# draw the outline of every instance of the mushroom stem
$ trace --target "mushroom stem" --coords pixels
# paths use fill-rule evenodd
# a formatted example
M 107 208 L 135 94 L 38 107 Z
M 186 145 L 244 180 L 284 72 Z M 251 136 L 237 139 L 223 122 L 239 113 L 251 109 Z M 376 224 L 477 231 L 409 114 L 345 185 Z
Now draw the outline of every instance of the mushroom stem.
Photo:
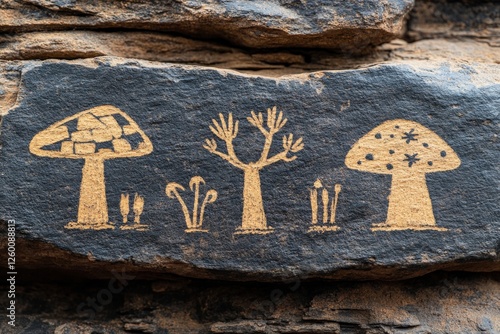
M 336 219 L 336 213 L 338 201 L 339 194 L 341 190 L 341 186 L 340 184 L 336 184 L 334 189 L 335 193 L 333 202 L 332 203 L 330 217 L 330 223 L 333 224 L 335 223 Z
M 385 227 L 393 229 L 415 228 L 413 229 L 431 228 L 436 225 L 431 201 L 428 190 L 424 173 L 395 173 L 392 177 L 392 181 L 391 192 L 389 196 L 389 202 L 387 218 Z
M 328 210 L 329 196 L 328 192 L 326 188 L 323 188 L 322 193 L 323 214 L 322 220 L 324 224 L 328 222 Z
M 108 212 L 105 188 L 104 173 L 104 160 L 97 158 L 86 158 L 82 172 L 82 177 L 78 210 L 77 224 L 72 228 L 87 229 L 98 229 L 113 228 L 113 226 L 108 223 Z
M 204 216 L 205 208 L 208 203 L 214 203 L 217 198 L 217 192 L 214 190 L 212 189 L 208 191 L 202 203 L 200 213 L 198 226 L 195 227 L 200 228 L 201 228 L 203 221 Z

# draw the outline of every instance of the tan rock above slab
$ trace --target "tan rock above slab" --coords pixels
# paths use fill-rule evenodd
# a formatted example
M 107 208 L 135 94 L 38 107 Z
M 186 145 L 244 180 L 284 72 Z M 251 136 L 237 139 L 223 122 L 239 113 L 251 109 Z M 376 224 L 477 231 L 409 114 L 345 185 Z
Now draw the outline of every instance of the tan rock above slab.
M 363 0 L 351 2 L 322 0 L 308 1 L 246 1 L 242 0 L 230 1 L 212 1 L 150 2 L 131 1 L 111 2 L 102 0 L 96 1 L 79 1 L 27 0 L 20 1 L 6 0 L 0 10 L 0 31 L 18 31 L 112 28 L 130 28 L 180 33 L 184 35 L 227 40 L 233 44 L 256 48 L 300 47 L 337 49 L 352 53 L 358 53 L 372 46 L 388 41 L 401 33 L 405 17 L 413 5 L 413 0 L 391 0 L 382 2 L 373 0 Z

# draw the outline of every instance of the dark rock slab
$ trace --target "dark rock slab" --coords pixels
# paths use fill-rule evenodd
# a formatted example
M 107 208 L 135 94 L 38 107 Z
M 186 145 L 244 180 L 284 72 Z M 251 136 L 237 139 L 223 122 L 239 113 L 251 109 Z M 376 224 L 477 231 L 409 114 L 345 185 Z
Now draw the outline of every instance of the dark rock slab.
M 293 47 L 313 47 L 339 49 L 349 52 L 359 52 L 370 47 L 390 40 L 402 32 L 404 19 L 413 4 L 413 0 L 393 0 L 382 2 L 371 0 L 365 0 L 349 2 L 320 0 L 310 1 L 272 1 L 266 2 L 238 1 L 207 1 L 143 2 L 132 1 L 112 2 L 102 0 L 96 1 L 79 1 L 25 0 L 20 2 L 16 1 L 6 1 L 0 9 L 0 31 L 61 30 L 79 28 L 132 28 L 175 32 L 205 38 L 220 38 L 238 45 L 260 48 Z
M 499 97 L 498 66 L 417 63 L 381 65 L 360 70 L 315 73 L 308 75 L 271 78 L 244 75 L 229 71 L 104 58 L 83 62 L 25 62 L 16 106 L 3 119 L 1 139 L 1 220 L 15 220 L 19 237 L 47 244 L 98 263 L 131 263 L 139 270 L 207 277 L 270 279 L 294 276 L 340 278 L 401 278 L 447 268 L 480 271 L 499 270 L 500 221 L 499 194 Z

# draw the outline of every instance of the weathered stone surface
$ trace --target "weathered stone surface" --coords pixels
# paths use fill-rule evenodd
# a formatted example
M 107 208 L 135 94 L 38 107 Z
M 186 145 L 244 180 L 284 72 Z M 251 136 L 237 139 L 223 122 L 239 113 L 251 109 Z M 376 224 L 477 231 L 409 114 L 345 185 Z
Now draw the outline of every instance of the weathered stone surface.
M 152 32 L 108 32 L 86 31 L 59 31 L 55 32 L 34 32 L 0 36 L 0 42 L 3 46 L 0 50 L 0 59 L 7 60 L 56 59 L 67 59 L 90 58 L 101 56 L 111 56 L 177 63 L 200 65 L 234 69 L 258 70 L 267 69 L 280 69 L 291 66 L 306 66 L 304 55 L 284 52 L 270 52 L 262 53 L 258 51 L 250 52 L 213 42 L 208 42 L 190 39 L 184 37 Z
M 296 280 L 271 284 L 255 283 L 208 282 L 204 280 L 179 281 L 140 281 L 126 271 L 126 286 L 116 285 L 111 302 L 101 304 L 96 297 L 109 289 L 109 280 L 95 281 L 74 280 L 54 283 L 41 282 L 37 276 L 34 282 L 18 283 L 19 313 L 15 329 L 1 321 L 0 330 L 3 334 L 34 333 L 74 334 L 113 333 L 197 334 L 202 333 L 235 334 L 273 334 L 277 333 L 296 334 L 385 334 L 389 333 L 408 334 L 500 334 L 500 278 L 498 274 L 437 273 L 414 279 L 397 282 L 308 282 Z M 0 292 L 6 294 L 8 286 L 0 286 Z M 180 283 L 185 283 L 181 290 L 177 287 Z
M 16 101 L 19 88 L 21 73 L 21 67 L 13 62 L 0 62 L 0 116 L 6 113 L 12 107 L 13 107 Z
M 83 58 L 93 58 L 99 56 L 109 56 L 194 65 L 198 65 L 237 70 L 241 72 L 269 76 L 278 76 L 324 70 L 356 69 L 383 63 L 403 62 L 409 60 L 446 61 L 461 62 L 500 63 L 500 53 L 497 47 L 472 39 L 453 40 L 441 39 L 422 40 L 411 43 L 398 39 L 377 47 L 374 52 L 363 56 L 352 57 L 323 50 L 300 49 L 275 51 L 265 50 L 247 50 L 214 42 L 201 41 L 163 33 L 147 32 L 59 31 L 55 32 L 36 32 L 13 34 L 0 36 L 0 60 L 76 59 Z
M 274 1 L 270 2 L 232 1 L 212 1 L 208 4 L 204 1 L 143 2 L 127 1 L 116 3 L 105 1 L 79 1 L 25 0 L 21 1 L 5 0 L 0 5 L 0 31 L 61 30 L 79 28 L 134 28 L 175 32 L 208 38 L 220 38 L 239 45 L 261 48 L 290 47 L 316 47 L 343 50 L 350 53 L 358 53 L 370 47 L 390 40 L 401 33 L 405 17 L 413 4 L 413 0 L 393 0 L 382 2 L 371 0 L 365 0 L 352 2 L 319 0 L 313 1 Z
M 418 0 L 415 5 L 409 16 L 407 36 L 412 40 L 443 38 L 474 38 L 490 45 L 500 47 L 500 24 L 499 5 L 497 1 L 492 0 L 488 1 L 460 0 L 456 1 L 438 0 Z
M 484 271 L 499 270 L 498 116 L 499 66 L 465 65 L 421 62 L 377 66 L 362 70 L 327 72 L 273 79 L 203 68 L 104 58 L 85 62 L 25 62 L 16 105 L 4 118 L 2 126 L 1 219 L 16 219 L 19 237 L 39 240 L 78 256 L 88 256 L 92 261 L 132 263 L 146 271 L 179 273 L 184 275 L 238 279 L 274 279 L 293 276 L 341 278 L 407 277 L 446 267 Z M 386 175 L 354 170 L 345 158 L 365 135 L 359 146 L 374 149 L 360 160 L 362 165 L 378 164 L 378 156 L 391 147 L 379 148 L 379 143 L 409 145 L 412 151 L 396 152 L 394 163 L 383 165 Z M 270 127 L 277 131 L 267 159 L 259 160 Z M 370 133 L 377 126 L 400 118 L 393 132 Z M 387 217 L 389 203 L 398 204 L 394 212 L 415 212 L 393 221 Z M 415 177 L 414 170 L 441 166 L 448 170 Z M 219 137 L 233 137 L 237 161 Z M 113 135 L 108 146 L 100 146 L 102 128 Z M 407 185 L 407 198 L 399 198 L 396 179 Z M 267 123 L 266 109 L 278 106 L 273 122 Z M 327 223 L 323 223 L 324 192 L 328 190 Z M 258 113 L 252 118 L 251 111 L 264 112 L 261 132 Z M 198 198 L 198 208 L 193 216 L 194 198 Z M 113 118 L 118 121 L 119 134 L 114 129 Z M 240 127 L 229 122 L 229 112 Z M 180 198 L 188 205 L 184 214 Z M 424 127 L 432 132 L 424 139 Z M 438 152 L 433 159 L 427 152 Z M 218 117 L 222 112 L 226 126 Z M 389 201 L 392 178 L 393 195 Z M 426 198 L 425 184 L 431 194 Z

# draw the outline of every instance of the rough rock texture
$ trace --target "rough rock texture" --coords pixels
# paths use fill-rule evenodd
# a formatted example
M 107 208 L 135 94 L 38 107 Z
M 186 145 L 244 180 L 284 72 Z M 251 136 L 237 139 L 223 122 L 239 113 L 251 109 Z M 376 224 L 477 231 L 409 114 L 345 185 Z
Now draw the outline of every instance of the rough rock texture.
M 14 62 L 0 62 L 0 117 L 5 114 L 6 114 L 9 109 L 14 106 L 16 101 L 20 83 L 21 73 L 21 67 Z
M 5 170 L 20 169 L 29 160 L 31 175 L 20 176 L 24 184 L 8 191 L 25 199 L 40 194 L 35 203 L 24 203 L 24 214 L 37 217 L 26 224 L 19 219 L 16 244 L 17 328 L 0 321 L 0 332 L 11 334 L 184 333 L 421 334 L 500 334 L 500 283 L 499 272 L 498 167 L 487 163 L 482 153 L 493 153 L 498 166 L 498 81 L 500 14 L 498 1 L 450 0 L 421 0 L 407 1 L 134 1 L 0 0 L 0 116 L 12 112 L 0 124 L 0 144 L 10 149 L 11 137 L 22 138 L 15 161 L 6 162 L 5 150 L 0 151 L 0 212 L 6 211 Z M 152 156 L 107 160 L 105 168 L 109 216 L 121 225 L 120 194 L 129 193 L 129 227 L 134 219 L 134 191 L 148 189 L 155 196 L 146 196 L 142 218 L 153 230 L 80 231 L 63 229 L 68 219 L 77 217 L 78 195 L 83 161 L 26 155 L 30 133 L 19 132 L 19 124 L 29 127 L 34 116 L 39 115 L 39 130 L 96 102 L 115 100 L 153 140 L 155 158 L 157 137 L 173 138 L 163 130 L 173 125 L 160 115 L 193 115 L 182 124 L 195 130 L 179 136 L 187 141 L 158 148 L 166 156 L 148 176 L 156 179 L 153 185 L 140 182 Z M 461 226 L 443 231 L 371 231 L 372 219 L 386 215 L 391 177 L 347 169 L 342 162 L 353 141 L 393 115 L 415 118 L 445 139 L 463 161 L 455 170 L 426 175 L 438 226 Z M 307 140 L 296 161 L 270 166 L 262 174 L 266 212 L 273 228 L 280 221 L 274 233 L 255 237 L 233 235 L 241 219 L 214 221 L 223 209 L 241 218 L 241 207 L 222 208 L 228 199 L 241 206 L 242 174 L 201 148 L 200 133 L 209 134 L 208 124 L 211 118 L 231 110 L 240 121 L 236 152 L 247 159 L 263 137 L 245 120 L 250 110 L 263 111 L 274 104 L 284 109 L 288 122 L 282 132 L 298 134 L 306 111 L 315 117 L 317 127 L 332 130 L 315 134 L 317 146 Z M 297 222 L 275 214 L 275 204 L 289 201 L 290 185 L 295 185 L 297 168 L 305 179 L 305 162 L 330 165 L 322 175 L 332 201 L 337 179 L 343 179 L 335 221 L 341 230 L 314 234 L 306 233 L 312 216 L 306 202 L 314 187 L 310 179 L 301 194 L 299 206 L 308 208 Z M 207 208 L 203 225 L 210 231 L 183 235 L 184 218 L 179 202 L 164 195 L 166 181 L 179 181 L 186 190 L 182 195 L 192 205 L 189 176 L 209 161 L 218 180 L 206 178 L 208 190 L 217 182 L 231 182 Z M 7 227 L 0 222 L 0 267 L 7 271 Z M 248 265 L 249 258 L 262 259 L 265 252 L 271 253 L 261 265 L 280 269 L 268 276 Z M 136 62 L 136 59 L 207 67 L 190 68 L 188 78 L 171 75 L 188 67 Z M 318 276 L 335 277 L 344 281 L 305 281 L 304 268 Z M 293 275 L 285 282 L 266 283 L 230 282 L 226 280 L 279 280 L 286 273 Z M 200 86 L 209 81 L 233 82 L 233 96 L 216 84 Z M 345 281 L 354 278 L 392 280 L 417 276 L 407 281 Z M 231 259 L 231 272 L 215 270 L 213 264 L 227 263 Z M 333 146 L 322 158 L 311 152 L 327 145 Z M 290 256 L 282 269 L 275 255 L 281 252 Z M 173 80 L 184 84 L 185 90 L 166 90 Z M 295 252 L 302 247 L 316 250 L 313 255 Z M 2 307 L 9 286 L 0 286 Z M 361 129 L 345 119 L 357 115 Z M 365 257 L 349 257 L 351 249 L 358 249 Z M 437 270 L 465 270 L 477 273 L 442 272 L 428 273 Z M 340 249 L 347 257 L 326 257 Z M 86 72 L 111 74 L 90 79 Z M 187 156 L 192 153 L 182 164 L 170 157 Z M 39 194 L 39 188 L 53 188 L 55 192 Z M 328 272 L 346 260 L 352 261 L 340 269 Z M 186 177 L 173 180 L 171 169 Z M 149 211 L 164 212 L 152 221 Z M 296 204 L 282 209 L 297 214 Z M 88 58 L 88 62 L 74 61 L 69 66 L 66 60 Z M 281 146 L 281 135 L 274 142 L 276 152 Z M 282 173 L 284 177 L 268 182 L 270 177 Z M 152 209 L 152 198 L 163 199 Z M 385 255 L 381 257 L 366 257 L 371 252 Z M 234 252 L 241 245 L 250 252 Z M 97 88 L 88 86 L 92 81 L 102 85 Z M 328 269 L 321 272 L 317 259 Z M 322 187 L 317 190 L 320 207 Z M 342 136 L 345 144 L 333 143 Z M 283 241 L 291 245 L 278 250 Z
M 500 334 L 500 278 L 498 274 L 485 274 L 441 273 L 401 282 L 306 282 L 295 280 L 271 284 L 212 282 L 180 279 L 174 280 L 138 281 L 129 273 L 115 273 L 123 281 L 99 281 L 87 282 L 75 281 L 53 284 L 38 281 L 18 285 L 18 301 L 22 307 L 19 311 L 18 326 L 14 330 L 4 322 L 0 323 L 0 331 L 5 334 L 32 333 L 78 334 L 102 333 L 215 334 L 390 334 Z
M 92 58 L 100 56 L 112 56 L 183 64 L 198 65 L 237 70 L 243 72 L 268 76 L 278 76 L 324 70 L 352 69 L 372 66 L 376 64 L 413 60 L 451 61 L 466 63 L 500 63 L 500 54 L 498 48 L 473 39 L 464 39 L 456 40 L 440 39 L 422 40 L 412 43 L 397 39 L 378 47 L 369 55 L 354 57 L 318 50 L 297 49 L 292 51 L 288 50 L 274 50 L 260 51 L 243 49 L 212 42 L 201 41 L 162 33 L 138 32 L 67 31 L 62 32 L 34 32 L 0 36 L 0 42 L 3 46 L 0 50 L 0 60 L 64 59 Z
M 414 9 L 412 11 L 408 25 L 407 36 L 412 40 L 443 38 L 474 38 L 492 46 L 500 46 L 500 15 L 497 1 L 485 1 L 463 0 L 456 1 L 436 0 L 424 0 L 416 2 Z
M 498 153 L 498 66 L 414 62 L 403 64 L 381 65 L 361 70 L 325 72 L 275 79 L 242 75 L 235 72 L 107 58 L 84 62 L 25 62 L 16 106 L 4 119 L 2 127 L 2 219 L 16 219 L 20 233 L 76 254 L 108 262 L 128 261 L 162 272 L 181 272 L 200 277 L 226 275 L 235 279 L 269 279 L 293 276 L 343 278 L 399 278 L 460 264 L 461 269 L 483 263 L 483 271 L 499 270 Z M 45 149 L 84 158 L 78 150 L 110 149 L 101 139 L 78 139 L 88 131 L 84 125 L 61 120 L 100 105 L 114 105 L 131 117 L 151 140 L 154 152 L 128 159 L 109 159 L 104 162 L 107 205 L 93 211 L 107 211 L 105 221 L 94 226 L 80 223 L 97 224 L 98 218 L 87 218 L 80 210 L 87 205 L 82 178 L 83 159 L 50 159 L 34 150 L 35 135 L 59 120 L 71 135 L 56 131 L 57 141 L 66 140 L 75 148 L 66 151 L 54 141 Z M 426 199 L 418 182 L 400 190 L 392 174 L 401 167 L 408 171 L 403 177 L 411 179 L 411 172 L 425 168 L 432 206 L 410 214 L 415 221 L 433 225 L 430 219 L 419 217 L 428 213 L 435 217 L 435 226 L 405 226 L 380 227 L 378 223 L 392 224 L 390 193 L 398 207 L 394 212 L 403 215 L 413 192 Z M 257 161 L 265 143 L 262 133 L 247 120 L 253 110 L 263 112 L 276 105 L 289 121 L 277 135 L 260 173 L 260 187 L 254 188 L 254 179 L 240 171 L 250 161 Z M 406 125 L 402 120 L 390 131 L 370 135 L 373 145 L 387 141 L 387 147 L 369 147 L 355 166 L 368 165 L 386 153 L 392 162 L 382 163 L 384 175 L 354 170 L 346 157 L 357 141 L 380 123 L 396 119 L 415 121 L 435 132 L 444 142 L 437 142 L 417 125 Z M 234 139 L 235 150 L 242 162 L 232 165 L 214 153 L 226 154 L 226 146 L 209 127 L 222 126 L 219 112 L 239 120 L 239 131 Z M 216 201 L 205 206 L 203 225 L 192 229 L 193 213 L 183 214 L 180 197 L 191 211 L 195 199 L 210 200 L 209 189 L 218 192 Z M 130 194 L 129 204 L 136 192 L 145 199 L 139 225 L 134 226 L 131 203 L 127 223 L 124 219 L 120 196 Z M 266 221 L 260 222 L 257 209 L 244 206 L 245 201 L 258 206 L 259 198 L 246 197 L 261 189 Z M 124 127 L 123 139 L 139 145 L 144 139 L 127 134 Z M 410 198 L 397 200 L 398 190 L 409 193 Z M 200 196 L 196 196 L 196 183 L 203 182 Z M 115 152 L 122 150 L 110 136 Z M 92 184 L 94 197 L 100 184 Z M 219 146 L 205 139 L 216 138 Z M 329 191 L 327 205 L 321 203 Z M 318 213 L 314 226 L 314 206 Z M 281 141 L 285 134 L 288 148 Z M 313 196 L 319 204 L 310 204 Z M 338 200 L 333 210 L 335 192 Z
M 221 38 L 234 44 L 260 48 L 293 47 L 314 47 L 343 50 L 350 53 L 356 53 L 390 40 L 401 33 L 405 17 L 413 4 L 413 0 L 391 0 L 385 1 L 363 0 L 351 2 L 318 0 L 314 1 L 283 1 L 255 2 L 239 0 L 231 1 L 168 1 L 141 2 L 133 1 L 110 2 L 106 1 L 79 1 L 25 0 L 20 1 L 2 0 L 0 10 L 0 31 L 61 30 L 79 28 L 127 28 L 169 31 L 207 38 Z

